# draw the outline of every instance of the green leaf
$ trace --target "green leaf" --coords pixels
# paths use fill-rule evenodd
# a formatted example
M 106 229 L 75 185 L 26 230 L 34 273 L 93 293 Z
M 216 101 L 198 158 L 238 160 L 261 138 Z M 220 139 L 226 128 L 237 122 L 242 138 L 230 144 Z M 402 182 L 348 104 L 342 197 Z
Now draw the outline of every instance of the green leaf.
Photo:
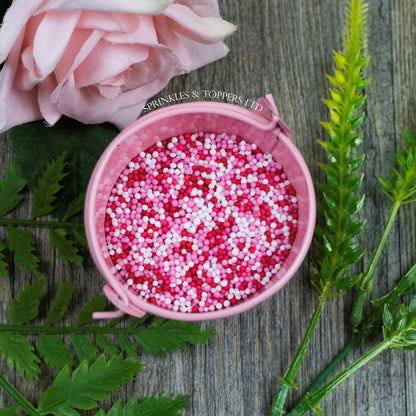
M 416 147 L 416 135 L 412 135 L 407 129 L 405 129 L 404 134 L 404 138 L 407 145 L 407 146 L 412 147 Z
M 35 243 L 33 238 L 30 234 L 25 231 L 12 226 L 8 226 L 9 247 L 10 251 L 14 252 L 15 259 L 20 267 L 24 267 L 28 270 L 33 272 L 37 274 L 39 259 L 33 254 L 34 248 Z
M 86 306 L 84 308 L 80 313 L 77 321 L 75 325 L 76 327 L 82 325 L 93 322 L 95 321 L 92 317 L 92 313 L 97 311 L 101 311 L 105 308 L 106 304 L 106 299 L 105 294 L 101 296 L 93 299 L 87 302 Z
M 337 205 L 336 201 L 328 196 L 329 195 L 324 194 L 324 197 L 326 202 L 328 206 L 331 211 L 336 211 L 337 209 Z
M 27 378 L 32 385 L 34 384 L 33 379 L 38 377 L 40 370 L 37 363 L 40 362 L 39 358 L 33 354 L 33 347 L 29 344 L 27 339 L 20 335 L 9 333 L 0 333 L 0 349 L 2 353 L 2 357 L 5 359 L 10 370 L 16 369 L 20 376 Z
M 360 211 L 363 206 L 365 198 L 365 195 L 363 195 L 359 198 L 355 197 L 351 197 L 347 205 L 347 209 L 350 214 L 351 215 L 355 214 Z
M 44 172 L 38 181 L 38 186 L 33 188 L 33 194 L 34 200 L 31 214 L 31 218 L 34 219 L 52 212 L 56 208 L 52 205 L 56 199 L 56 195 L 62 187 L 60 181 L 68 174 L 63 172 L 65 166 L 64 159 L 64 153 L 55 159 L 50 163 L 48 163 Z
M 90 366 L 97 358 L 98 354 L 98 349 L 93 345 L 89 337 L 73 334 L 71 336 L 71 342 L 77 355 L 80 362 L 84 361 L 85 359 Z
M 356 263 L 362 257 L 365 252 L 365 250 L 361 250 L 363 251 L 352 251 L 348 253 L 343 256 L 343 260 L 344 260 L 346 264 L 352 265 Z
M 168 396 L 161 394 L 157 394 L 152 397 L 146 397 L 138 403 L 136 398 L 132 397 L 128 402 L 124 408 L 122 407 L 121 400 L 118 400 L 108 412 L 107 414 L 101 409 L 97 412 L 95 416 L 172 416 L 176 416 L 182 414 L 181 410 L 185 408 L 189 401 L 187 395 L 179 395 L 175 398 L 172 396 Z
M 384 193 L 386 193 L 389 197 L 391 200 L 392 196 L 391 195 L 393 191 L 393 185 L 390 180 L 384 179 L 380 177 L 380 176 L 376 174 L 377 180 L 380 186 Z
M 179 321 L 169 320 L 158 326 L 149 327 L 138 333 L 134 334 L 134 337 L 139 344 L 144 348 L 147 353 L 157 356 L 162 352 L 170 352 L 176 348 L 185 349 L 188 343 L 195 345 L 199 343 L 203 344 L 215 334 L 208 330 L 201 331 L 201 325 L 197 325 L 190 322 L 185 322 Z
M 0 411 L 0 416 L 19 416 L 17 411 L 18 407 L 19 406 L 15 405 L 14 406 L 7 408 L 1 408 Z
M 64 217 L 70 202 L 81 193 L 86 191 L 91 174 L 99 158 L 109 143 L 120 131 L 110 124 L 94 125 L 87 125 L 63 116 L 53 127 L 46 127 L 43 121 L 39 121 L 28 123 L 12 128 L 9 132 L 9 136 L 13 144 L 13 151 L 16 161 L 22 169 L 22 176 L 29 181 L 29 186 L 32 187 L 36 185 L 38 179 L 41 175 L 45 165 L 58 156 L 65 153 L 65 161 L 67 165 L 65 169 L 68 174 L 61 183 L 63 187 L 57 202 L 57 210 L 52 213 L 58 218 Z
M 82 192 L 68 204 L 68 207 L 66 211 L 65 215 L 62 219 L 62 221 L 66 221 L 70 219 L 76 215 L 83 212 L 84 208 L 85 197 L 85 193 L 83 192 Z
M 83 247 L 88 248 L 88 243 L 86 235 L 84 230 L 80 231 L 82 230 L 73 229 L 72 231 L 74 235 L 78 241 Z
M 18 297 L 13 299 L 9 308 L 9 314 L 14 324 L 16 325 L 28 322 L 35 318 L 39 312 L 39 308 L 40 298 L 46 293 L 45 286 L 46 282 L 43 278 L 29 285 L 19 291 Z
M 350 185 L 350 192 L 354 192 L 358 191 L 358 190 L 361 186 L 363 181 L 364 175 L 364 173 L 362 173 L 359 177 L 354 179 Z
M 128 338 L 123 334 L 119 334 L 118 337 L 121 349 L 126 352 L 128 356 L 133 357 L 134 357 L 137 355 L 136 350 L 134 346 Z
M 175 416 L 183 413 L 179 412 L 188 405 L 189 400 L 187 395 L 179 395 L 175 398 L 164 395 L 157 394 L 151 398 L 147 397 L 141 400 L 137 407 L 138 410 L 137 413 L 130 412 L 125 414 L 125 416 L 130 415 L 136 414 L 142 416 Z M 134 406 L 132 402 L 137 400 L 134 398 L 129 401 L 130 402 L 126 405 L 125 410 L 133 408 Z
M 66 238 L 68 234 L 64 231 L 51 228 L 49 231 L 49 237 L 50 245 L 57 248 L 58 252 L 58 260 L 68 261 L 80 266 L 82 265 L 83 257 L 79 255 L 78 249 L 74 246 L 72 241 Z
M 67 365 L 70 366 L 73 364 L 72 355 L 68 350 L 68 346 L 63 342 L 59 336 L 55 335 L 50 335 L 40 334 L 37 343 L 37 349 L 39 353 L 43 358 L 46 364 L 56 369 L 60 370 Z
M 112 343 L 109 337 L 103 334 L 98 333 L 96 336 L 96 341 L 97 345 L 103 348 L 104 352 L 112 356 L 118 355 L 120 352 L 116 346 Z
M 350 166 L 351 172 L 353 172 L 360 168 L 362 164 L 365 159 L 365 154 L 362 155 L 362 156 L 350 162 Z
M 393 328 L 393 319 L 392 315 L 389 310 L 387 306 L 388 305 L 384 305 L 383 315 L 382 318 L 384 326 L 389 330 L 392 330 Z
M 370 83 L 371 79 L 367 79 L 365 80 L 361 80 L 356 83 L 356 88 L 359 90 L 363 89 Z
M 67 310 L 69 302 L 72 298 L 74 287 L 73 283 L 71 281 L 61 284 L 59 288 L 48 312 L 45 325 L 48 326 L 52 323 L 62 318 Z
M 395 304 L 398 299 L 406 292 L 414 287 L 416 280 L 416 263 L 406 274 L 404 277 L 402 277 L 398 283 L 389 293 L 382 297 L 372 301 L 373 304 L 381 308 L 385 305 L 391 306 Z
M 409 313 L 412 314 L 416 314 L 416 297 L 414 297 L 410 303 L 409 306 Z
M 406 166 L 406 161 L 405 156 L 401 153 L 400 149 L 397 149 L 395 158 L 397 166 Z
M 403 336 L 403 341 L 408 344 L 416 344 L 416 331 L 415 329 L 411 329 L 407 331 L 406 331 L 404 335 Z
M 352 237 L 354 237 L 360 234 L 364 227 L 366 223 L 366 220 L 363 221 L 358 223 L 353 222 L 355 221 L 350 221 L 346 228 L 346 233 L 350 235 Z
M 20 169 L 15 165 L 13 165 L 12 168 L 7 171 L 5 179 L 0 183 L 0 217 L 4 215 L 10 211 L 19 203 L 23 196 L 18 193 L 26 186 L 27 181 L 22 178 L 20 174 Z
M 0 243 L 0 277 L 7 278 L 8 278 L 8 266 L 4 252 L 5 251 L 5 247 L 4 245 Z
M 79 409 L 88 410 L 97 407 L 97 401 L 103 400 L 109 397 L 109 392 L 121 389 L 121 385 L 127 383 L 135 377 L 136 373 L 140 371 L 142 365 L 138 362 L 118 358 L 114 358 L 107 362 L 103 356 L 100 356 L 90 367 L 85 360 L 79 365 L 71 375 L 68 365 L 60 372 L 52 384 L 41 397 L 39 401 L 39 410 L 41 414 L 52 414 L 58 416 L 75 414 L 73 409 Z
M 343 277 L 334 282 L 333 287 L 339 289 L 344 290 L 350 288 L 354 286 L 357 280 L 357 276 L 351 276 L 347 277 Z

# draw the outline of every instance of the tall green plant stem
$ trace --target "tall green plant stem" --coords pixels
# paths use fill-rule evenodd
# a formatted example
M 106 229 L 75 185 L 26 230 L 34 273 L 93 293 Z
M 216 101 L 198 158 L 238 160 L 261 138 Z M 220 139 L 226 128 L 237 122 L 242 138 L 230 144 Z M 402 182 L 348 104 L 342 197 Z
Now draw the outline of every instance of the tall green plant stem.
M 77 229 L 82 229 L 84 226 L 80 223 L 68 222 L 52 221 L 34 220 L 30 220 L 10 218 L 0 218 L 0 226 L 22 226 L 29 227 L 52 228 Z
M 7 391 L 14 400 L 15 404 L 28 414 L 28 415 L 33 416 L 40 416 L 40 414 L 22 395 L 7 379 L 4 375 L 0 375 L 0 387 Z
M 401 205 L 401 201 L 395 201 L 392 206 L 387 222 L 382 235 L 380 239 L 376 250 L 372 258 L 368 268 L 363 277 L 358 288 L 357 297 L 352 310 L 351 321 L 355 329 L 361 323 L 362 319 L 364 306 L 367 299 L 368 295 L 373 289 L 373 282 L 376 269 L 381 256 L 382 251 L 385 245 L 392 226 L 399 209 Z
M 286 416 L 301 416 L 305 414 L 313 408 L 317 406 L 322 399 L 332 392 L 332 391 L 360 368 L 365 365 L 383 351 L 391 347 L 392 343 L 392 339 L 388 339 L 377 345 L 366 353 L 327 383 L 317 390 L 305 396 Z
M 318 304 L 313 314 L 303 339 L 284 377 L 281 380 L 281 384 L 273 401 L 271 409 L 271 416 L 280 416 L 285 414 L 284 407 L 289 388 L 294 385 L 293 383 L 313 334 L 324 306 L 326 299 L 326 294 L 321 294 Z

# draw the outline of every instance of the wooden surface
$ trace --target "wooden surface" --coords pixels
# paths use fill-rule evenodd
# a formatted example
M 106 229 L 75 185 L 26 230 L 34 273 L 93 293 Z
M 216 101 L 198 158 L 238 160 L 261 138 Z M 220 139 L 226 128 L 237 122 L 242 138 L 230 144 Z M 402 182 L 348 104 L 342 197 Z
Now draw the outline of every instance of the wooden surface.
M 274 95 L 282 117 L 293 130 L 293 140 L 305 157 L 314 180 L 322 180 L 322 175 L 317 164 L 325 159 L 317 140 L 325 134 L 318 121 L 329 118 L 321 99 L 327 96 L 328 83 L 325 76 L 332 69 L 332 50 L 340 48 L 345 1 L 323 0 L 221 0 L 220 7 L 223 17 L 237 25 L 239 29 L 226 41 L 231 51 L 226 58 L 190 74 L 174 79 L 159 96 L 183 90 L 214 90 L 230 92 L 253 100 L 269 92 Z M 242 315 L 202 324 L 218 334 L 205 345 L 193 347 L 156 358 L 140 353 L 140 358 L 147 366 L 134 383 L 120 393 L 121 397 L 142 396 L 157 392 L 190 394 L 190 403 L 185 416 L 266 416 L 279 383 L 278 377 L 283 375 L 300 342 L 317 301 L 317 295 L 309 281 L 309 265 L 313 257 L 311 252 L 300 270 L 286 287 L 267 301 Z M 364 212 L 368 220 L 362 240 L 368 251 L 361 264 L 367 265 L 388 214 L 389 203 L 376 185 L 375 172 L 386 176 L 393 163 L 395 146 L 402 140 L 404 127 L 416 132 L 416 6 L 414 0 L 379 0 L 370 2 L 368 18 L 368 48 L 372 59 L 366 74 L 372 79 L 365 108 L 364 139 L 363 149 L 367 156 L 364 191 L 367 196 Z M 386 352 L 358 372 L 321 403 L 326 415 L 343 416 L 385 415 L 416 416 L 416 353 Z M 327 304 L 298 375 L 299 391 L 291 390 L 288 403 L 293 404 L 312 379 L 347 340 L 349 314 L 353 296 L 349 294 L 329 300 Z M 378 268 L 375 296 L 384 292 L 416 262 L 416 210 L 414 205 L 403 210 L 394 226 Z M 42 272 L 48 279 L 48 288 L 53 294 L 60 282 L 71 279 L 78 289 L 76 300 L 71 306 L 71 311 L 76 314 L 90 297 L 100 295 L 103 281 L 90 260 L 81 268 L 56 261 L 55 254 L 50 251 L 44 231 L 35 230 L 40 255 Z M 0 319 L 4 322 L 7 305 L 23 283 L 32 282 L 34 276 L 11 267 L 11 280 L 0 280 Z M 45 389 L 49 382 L 45 376 L 34 389 L 11 373 L 10 380 L 35 403 L 40 391 Z M 11 161 L 11 147 L 3 134 L 0 140 L 0 172 L 2 177 Z M 16 210 L 16 215 L 27 217 L 30 204 L 29 199 Z M 349 363 L 374 344 L 368 343 L 357 350 L 348 359 Z M 11 405 L 9 397 L 0 390 L 0 405 Z M 0 242 L 6 232 L 0 229 Z M 0 369 L 6 369 L 2 359 Z

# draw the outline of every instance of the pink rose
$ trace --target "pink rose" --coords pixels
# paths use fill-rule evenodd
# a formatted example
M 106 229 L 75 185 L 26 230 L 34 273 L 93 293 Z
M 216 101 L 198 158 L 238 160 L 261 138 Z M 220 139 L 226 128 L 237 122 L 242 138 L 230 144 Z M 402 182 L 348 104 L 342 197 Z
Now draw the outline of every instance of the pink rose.
M 0 74 L 0 132 L 16 125 L 43 118 L 52 126 L 63 115 L 88 123 L 111 122 L 122 128 L 134 121 L 140 113 L 147 99 L 161 90 L 173 76 L 188 72 L 225 56 L 228 50 L 222 40 L 234 30 L 234 26 L 220 18 L 216 0 L 14 0 L 5 17 L 0 32 L 0 63 L 5 62 Z

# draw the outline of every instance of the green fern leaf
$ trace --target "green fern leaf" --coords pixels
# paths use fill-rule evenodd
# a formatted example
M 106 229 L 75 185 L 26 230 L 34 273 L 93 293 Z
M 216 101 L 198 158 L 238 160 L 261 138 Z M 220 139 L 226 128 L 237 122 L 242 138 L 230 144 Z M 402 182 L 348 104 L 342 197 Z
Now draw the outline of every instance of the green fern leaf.
M 56 247 L 58 251 L 58 255 L 57 257 L 59 260 L 68 261 L 80 266 L 82 265 L 83 257 L 79 254 L 78 249 L 74 246 L 72 241 L 67 238 L 67 234 L 64 230 L 50 229 L 49 232 L 49 239 L 51 247 Z
M 0 277 L 7 278 L 8 278 L 8 264 L 7 264 L 4 252 L 5 251 L 5 247 L 4 245 L 0 243 Z
M 189 404 L 188 396 L 184 395 L 179 395 L 176 397 L 157 394 L 152 397 L 146 397 L 138 403 L 135 397 L 131 398 L 124 408 L 122 407 L 121 400 L 118 400 L 109 411 L 107 414 L 101 409 L 97 412 L 95 416 L 131 416 L 135 415 L 142 416 L 175 416 L 180 415 L 182 410 Z
M 119 354 L 120 352 L 118 348 L 113 344 L 109 337 L 103 334 L 97 334 L 96 337 L 96 341 L 97 345 L 103 348 L 104 352 L 110 355 L 111 356 L 115 356 Z
M 12 226 L 8 226 L 9 247 L 10 251 L 14 252 L 15 259 L 20 267 L 24 267 L 28 270 L 33 272 L 37 274 L 39 259 L 32 253 L 35 249 L 35 243 L 33 238 L 30 234 L 25 231 Z
M 98 349 L 93 345 L 89 337 L 73 334 L 71 336 L 71 342 L 73 346 L 78 358 L 81 363 L 85 359 L 90 366 L 97 358 L 98 354 Z
M 62 221 L 67 221 L 76 215 L 77 215 L 83 212 L 84 208 L 85 197 L 85 193 L 81 193 L 74 199 L 68 204 L 68 207 L 64 217 L 63 217 Z
M 75 325 L 76 326 L 85 325 L 85 324 L 93 322 L 94 320 L 92 317 L 92 313 L 97 311 L 101 311 L 105 308 L 106 304 L 106 299 L 105 294 L 101 296 L 93 299 L 87 302 L 86 306 L 84 308 L 80 313 L 78 317 L 78 319 Z
M 33 194 L 34 200 L 31 214 L 31 218 L 34 219 L 48 214 L 54 210 L 54 206 L 52 205 L 56 199 L 56 194 L 62 187 L 60 181 L 68 174 L 63 172 L 66 163 L 64 163 L 64 154 L 59 156 L 49 164 L 47 166 L 41 177 L 39 179 L 38 186 L 33 189 Z
M 46 364 L 56 369 L 60 370 L 67 365 L 70 366 L 73 364 L 72 355 L 69 351 L 67 346 L 62 340 L 59 336 L 53 335 L 40 334 L 36 344 L 38 352 L 43 358 Z
M 119 334 L 118 337 L 120 346 L 122 350 L 122 351 L 126 352 L 127 355 L 131 357 L 135 357 L 136 355 L 136 350 L 134 346 L 128 338 L 123 334 Z
M 25 323 L 30 321 L 38 315 L 40 299 L 46 292 L 45 287 L 46 281 L 42 278 L 31 285 L 27 285 L 25 288 L 20 290 L 17 298 L 14 298 L 11 303 L 9 309 L 9 314 L 12 320 L 15 325 Z
M 38 409 L 42 415 L 51 414 L 58 416 L 65 415 L 72 415 L 76 414 L 74 409 L 88 410 L 98 407 L 97 401 L 103 400 L 109 397 L 109 392 L 121 389 L 121 385 L 127 383 L 135 377 L 136 373 L 140 371 L 142 366 L 139 362 L 117 358 L 113 358 L 107 362 L 103 356 L 100 356 L 90 367 L 85 360 L 80 364 L 71 375 L 68 365 L 63 369 L 51 385 L 40 398 Z
M 39 377 L 40 369 L 37 363 L 41 361 L 37 356 L 33 354 L 33 347 L 29 344 L 27 339 L 20 335 L 9 333 L 0 333 L 0 350 L 4 359 L 5 359 L 10 370 L 16 369 L 20 376 L 27 378 L 32 385 L 34 384 L 34 379 Z
M 59 288 L 48 312 L 45 324 L 47 326 L 56 321 L 63 318 L 68 308 L 68 305 L 73 296 L 74 286 L 72 282 L 67 282 L 62 284 L 61 284 Z
M 186 348 L 187 344 L 191 344 L 195 345 L 199 343 L 204 344 L 215 334 L 208 330 L 202 331 L 200 330 L 201 326 L 188 322 L 169 320 L 157 326 L 151 326 L 138 333 L 134 334 L 134 337 L 139 344 L 144 348 L 146 352 L 154 356 L 158 356 L 162 352 L 169 352 L 177 348 L 182 349 Z
M 27 181 L 23 179 L 20 175 L 20 171 L 15 164 L 12 168 L 7 171 L 5 179 L 0 183 L 0 217 L 4 215 L 10 211 L 19 203 L 23 196 L 18 193 L 26 186 Z

